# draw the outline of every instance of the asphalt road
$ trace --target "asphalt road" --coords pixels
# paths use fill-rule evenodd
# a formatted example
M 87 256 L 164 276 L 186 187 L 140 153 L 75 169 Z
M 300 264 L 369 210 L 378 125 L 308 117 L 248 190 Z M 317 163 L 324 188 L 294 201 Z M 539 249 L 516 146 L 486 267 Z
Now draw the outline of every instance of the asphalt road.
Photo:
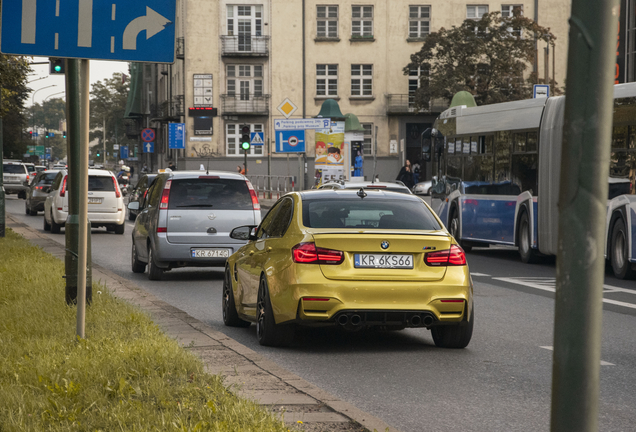
M 108 233 L 103 228 L 92 230 L 93 261 L 130 280 L 161 298 L 327 391 L 382 419 L 402 431 L 477 431 L 482 432 L 549 431 L 551 391 L 555 267 L 553 258 L 536 265 L 522 265 L 515 250 L 507 248 L 475 249 L 467 256 L 475 286 L 476 327 L 471 344 L 464 350 L 436 349 L 428 330 L 409 329 L 397 332 L 368 331 L 347 333 L 333 329 L 302 329 L 293 347 L 284 349 L 261 347 L 256 341 L 255 326 L 245 329 L 226 328 L 222 323 L 221 306 L 222 269 L 185 269 L 166 272 L 164 281 L 150 282 L 145 275 L 133 274 L 130 269 L 130 256 L 132 223 L 128 222 L 125 236 Z M 636 421 L 636 281 L 619 281 L 608 273 L 605 281 L 599 431 L 634 431 Z M 25 223 L 42 231 L 42 214 L 36 217 L 24 215 L 24 201 L 8 196 L 6 210 Z M 55 241 L 64 242 L 64 235 L 50 235 Z

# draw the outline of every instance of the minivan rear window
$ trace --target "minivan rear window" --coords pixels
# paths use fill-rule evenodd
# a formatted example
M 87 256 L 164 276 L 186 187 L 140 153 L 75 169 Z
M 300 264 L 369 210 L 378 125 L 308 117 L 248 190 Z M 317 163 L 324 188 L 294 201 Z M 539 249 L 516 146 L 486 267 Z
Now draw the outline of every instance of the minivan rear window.
M 323 199 L 303 200 L 302 205 L 304 226 L 312 228 L 348 228 L 381 229 L 436 230 L 440 230 L 441 226 L 426 205 L 422 201 L 390 199 L 332 199 L 327 200 Z
M 114 192 L 115 188 L 113 178 L 109 176 L 89 176 L 88 190 L 91 191 Z
M 214 178 L 195 178 L 193 179 L 173 179 L 170 191 L 168 208 L 185 210 L 190 209 L 194 210 L 199 209 L 232 210 L 253 210 L 253 205 L 249 190 L 245 181 L 241 180 Z
M 9 174 L 25 174 L 27 173 L 24 165 L 14 164 L 3 164 L 3 172 Z
M 57 175 L 57 172 L 50 172 L 44 174 L 39 178 L 38 185 L 51 185 L 55 179 Z

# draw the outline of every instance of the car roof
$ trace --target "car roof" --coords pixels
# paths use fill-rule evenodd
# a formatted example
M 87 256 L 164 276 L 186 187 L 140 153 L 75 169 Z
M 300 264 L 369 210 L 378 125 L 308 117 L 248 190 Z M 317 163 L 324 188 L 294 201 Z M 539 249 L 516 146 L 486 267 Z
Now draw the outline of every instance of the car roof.
M 318 200 L 343 199 L 360 199 L 357 194 L 360 188 L 356 190 L 352 189 L 321 189 L 309 190 L 300 192 L 301 199 L 305 200 L 314 199 Z M 380 189 L 365 189 L 366 197 L 363 199 L 390 199 L 409 200 L 415 202 L 423 202 L 420 198 L 415 195 L 398 192 L 388 191 Z
M 109 177 L 114 175 L 113 173 L 108 170 L 104 169 L 95 169 L 89 168 L 88 171 L 88 175 L 97 176 L 102 176 Z M 63 168 L 56 171 L 61 172 L 63 172 L 65 175 L 68 174 L 68 170 L 69 169 Z
M 409 189 L 405 185 L 395 182 L 366 182 L 356 182 L 346 181 L 342 182 L 336 181 L 331 181 L 323 184 L 323 186 L 335 184 L 347 189 L 358 189 L 361 187 L 365 188 L 382 187 L 395 187 Z
M 175 171 L 160 173 L 162 175 L 167 175 L 174 179 L 189 178 L 198 178 L 202 176 L 217 176 L 224 179 L 248 180 L 245 176 L 234 172 L 226 171 L 211 171 L 192 170 L 190 171 Z

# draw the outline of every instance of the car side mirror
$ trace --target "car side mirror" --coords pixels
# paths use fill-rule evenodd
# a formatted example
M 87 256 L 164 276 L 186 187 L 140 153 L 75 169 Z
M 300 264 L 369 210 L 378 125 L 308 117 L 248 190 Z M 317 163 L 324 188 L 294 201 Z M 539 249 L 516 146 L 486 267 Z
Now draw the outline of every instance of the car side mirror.
M 238 240 L 251 241 L 256 239 L 255 230 L 256 226 L 252 225 L 244 225 L 246 226 L 241 226 L 233 229 L 230 234 L 230 238 Z
M 137 201 L 133 201 L 128 204 L 127 208 L 131 210 L 139 210 L 139 202 Z

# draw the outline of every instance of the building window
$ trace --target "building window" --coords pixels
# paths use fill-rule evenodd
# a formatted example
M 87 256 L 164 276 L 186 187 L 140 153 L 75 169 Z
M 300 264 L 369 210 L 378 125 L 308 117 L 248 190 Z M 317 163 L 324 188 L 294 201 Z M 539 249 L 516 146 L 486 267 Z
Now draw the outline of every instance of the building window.
M 226 124 L 226 156 L 241 156 L 245 153 L 240 147 L 239 143 L 240 141 L 241 131 L 240 131 L 242 124 Z M 251 146 L 248 155 L 255 156 L 263 156 L 263 146 Z M 251 132 L 263 132 L 263 124 L 249 124 Z
M 351 96 L 373 96 L 373 65 L 351 65 Z
M 523 5 L 517 4 L 515 5 L 502 5 L 501 8 L 501 16 L 505 18 L 507 17 L 512 19 L 513 15 L 513 11 L 516 9 L 519 11 L 520 15 L 523 15 Z
M 468 5 L 467 8 L 467 18 L 472 19 L 480 19 L 484 16 L 483 15 L 488 13 L 488 6 L 486 5 Z
M 364 129 L 364 137 L 363 146 L 364 156 L 373 156 L 373 123 L 362 123 L 361 125 Z
M 415 96 L 417 89 L 421 87 L 422 85 L 427 86 L 428 84 L 429 70 L 429 65 L 423 65 L 416 68 L 411 68 L 409 71 L 408 86 L 409 104 L 409 108 L 414 108 Z M 425 76 L 424 80 L 420 79 Z
M 263 65 L 226 65 L 226 81 L 227 95 L 232 96 L 240 95 L 240 100 L 250 100 L 251 97 L 259 97 L 263 96 Z
M 338 38 L 338 6 L 317 6 L 317 37 L 328 38 Z
M 318 64 L 316 67 L 316 96 L 337 96 L 338 92 L 338 65 L 332 65 Z
M 352 38 L 373 38 L 373 6 L 352 6 Z
M 262 36 L 262 13 L 263 9 L 262 5 L 251 6 L 241 5 L 227 5 L 227 36 Z
M 427 36 L 430 32 L 430 6 L 409 6 L 409 38 L 421 38 Z

